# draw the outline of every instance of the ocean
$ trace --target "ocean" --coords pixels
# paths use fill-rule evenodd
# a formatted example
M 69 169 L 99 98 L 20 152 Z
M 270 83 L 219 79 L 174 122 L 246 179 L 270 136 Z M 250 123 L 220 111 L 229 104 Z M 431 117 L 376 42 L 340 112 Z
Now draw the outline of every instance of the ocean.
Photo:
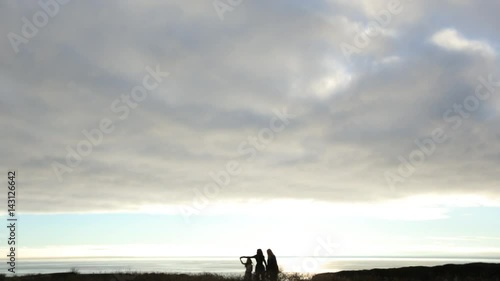
M 244 268 L 237 257 L 170 257 L 166 258 L 104 258 L 68 259 L 39 259 L 35 260 L 23 259 L 18 260 L 16 266 L 16 274 L 29 274 L 46 273 L 67 272 L 75 270 L 81 273 L 138 272 L 202 273 L 239 274 L 244 273 Z M 316 273 L 325 272 L 335 272 L 345 270 L 354 270 L 380 268 L 389 268 L 409 266 L 430 266 L 448 264 L 461 264 L 475 262 L 500 263 L 500 258 L 443 258 L 373 257 L 278 257 L 278 263 L 281 269 L 286 272 Z M 3 272 L 8 273 L 5 267 Z

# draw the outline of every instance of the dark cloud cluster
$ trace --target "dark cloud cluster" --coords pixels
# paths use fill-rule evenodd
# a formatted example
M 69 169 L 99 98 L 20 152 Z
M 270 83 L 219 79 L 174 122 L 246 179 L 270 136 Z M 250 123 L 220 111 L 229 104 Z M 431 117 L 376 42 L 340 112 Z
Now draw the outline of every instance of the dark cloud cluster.
M 342 43 L 350 43 L 389 2 L 385 1 L 355 1 L 333 0 L 311 3 L 299 1 L 244 1 L 220 19 L 210 1 L 191 2 L 172 0 L 125 4 L 118 1 L 72 1 L 58 6 L 59 10 L 28 42 L 20 43 L 17 54 L 8 33 L 22 36 L 23 16 L 32 21 L 34 14 L 43 9 L 37 4 L 9 1 L 0 4 L 1 27 L 0 58 L 2 149 L 0 153 L 3 166 L 18 168 L 21 185 L 23 209 L 29 212 L 71 212 L 136 210 L 149 205 L 173 206 L 192 202 L 193 190 L 211 181 L 209 172 L 222 170 L 229 160 L 241 161 L 242 171 L 213 201 L 287 198 L 298 199 L 306 198 L 331 202 L 372 202 L 424 194 L 481 194 L 499 202 L 498 171 L 500 164 L 500 87 L 495 86 L 492 94 L 464 117 L 454 107 L 475 93 L 480 77 L 500 81 L 497 56 L 500 34 L 496 31 L 498 2 L 464 0 L 401 2 L 404 8 L 400 15 L 395 15 L 377 36 L 348 62 L 340 47 Z M 102 118 L 114 119 L 115 129 L 59 182 L 53 167 L 54 162 L 65 163 L 69 148 L 86 138 L 81 130 L 97 129 Z M 171 74 L 121 121 L 110 105 L 141 83 L 148 67 L 158 66 Z M 268 126 L 275 113 L 285 107 L 297 117 L 250 161 L 238 151 L 239 145 Z M 403 159 L 419 148 L 414 141 L 429 138 L 438 127 L 448 136 L 404 181 L 391 187 L 387 181 L 386 172 L 397 174 Z

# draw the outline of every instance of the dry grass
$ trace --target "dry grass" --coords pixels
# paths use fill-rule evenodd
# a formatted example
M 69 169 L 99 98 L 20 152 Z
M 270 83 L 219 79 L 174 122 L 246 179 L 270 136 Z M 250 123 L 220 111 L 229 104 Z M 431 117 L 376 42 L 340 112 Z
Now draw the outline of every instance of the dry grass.
M 228 276 L 208 273 L 198 274 L 185 274 L 163 273 L 106 273 L 86 274 L 82 274 L 72 271 L 74 272 L 51 274 L 43 274 L 29 275 L 14 277 L 9 277 L 5 280 L 14 281 L 45 281 L 58 280 L 77 281 L 202 281 L 242 281 L 244 278 L 237 276 Z M 307 276 L 298 274 L 280 274 L 279 281 L 307 281 L 312 279 Z

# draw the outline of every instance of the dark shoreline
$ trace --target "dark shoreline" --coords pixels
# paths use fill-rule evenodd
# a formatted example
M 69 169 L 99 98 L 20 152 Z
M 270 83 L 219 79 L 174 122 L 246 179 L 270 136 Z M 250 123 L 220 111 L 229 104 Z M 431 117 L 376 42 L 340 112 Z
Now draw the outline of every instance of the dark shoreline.
M 351 281 L 376 280 L 386 281 L 391 280 L 397 281 L 401 280 L 424 281 L 459 281 L 463 280 L 470 281 L 500 281 L 500 264 L 496 263 L 470 263 L 468 264 L 450 264 L 435 266 L 414 266 L 397 268 L 383 269 L 358 270 L 354 271 L 342 271 L 335 273 L 323 273 L 315 275 L 312 279 L 314 281 L 320 281 L 347 280 Z
M 500 281 L 500 263 L 471 263 L 467 264 L 449 264 L 437 266 L 415 266 L 385 269 L 356 270 L 342 271 L 334 273 L 322 273 L 314 275 L 305 275 L 289 273 L 281 274 L 279 280 L 296 281 L 303 281 L 307 280 L 316 281 Z M 0 276 L 0 280 L 25 281 L 36 281 L 40 280 L 47 281 L 51 280 L 86 281 L 179 281 L 198 281 L 202 280 L 211 281 L 231 281 L 242 280 L 241 277 L 223 275 L 206 273 L 196 274 L 168 273 L 95 273 L 83 274 L 76 272 L 66 272 L 64 273 L 34 274 L 19 276 Z

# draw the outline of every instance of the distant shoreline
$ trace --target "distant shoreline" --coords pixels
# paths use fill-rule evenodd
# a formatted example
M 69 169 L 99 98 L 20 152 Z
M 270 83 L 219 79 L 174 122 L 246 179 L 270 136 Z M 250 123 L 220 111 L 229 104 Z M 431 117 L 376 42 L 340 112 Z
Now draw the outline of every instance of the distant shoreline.
M 486 281 L 498 281 L 500 277 L 500 263 L 470 263 L 466 264 L 450 264 L 434 266 L 413 266 L 397 268 L 381 269 L 357 270 L 342 271 L 334 273 L 321 273 L 313 276 L 312 281 L 331 281 L 336 280 L 357 281 L 368 280 L 373 281 L 392 280 L 397 281 L 410 280 L 414 281 L 416 280 L 429 281 L 433 280 L 454 281 L 463 280 Z

